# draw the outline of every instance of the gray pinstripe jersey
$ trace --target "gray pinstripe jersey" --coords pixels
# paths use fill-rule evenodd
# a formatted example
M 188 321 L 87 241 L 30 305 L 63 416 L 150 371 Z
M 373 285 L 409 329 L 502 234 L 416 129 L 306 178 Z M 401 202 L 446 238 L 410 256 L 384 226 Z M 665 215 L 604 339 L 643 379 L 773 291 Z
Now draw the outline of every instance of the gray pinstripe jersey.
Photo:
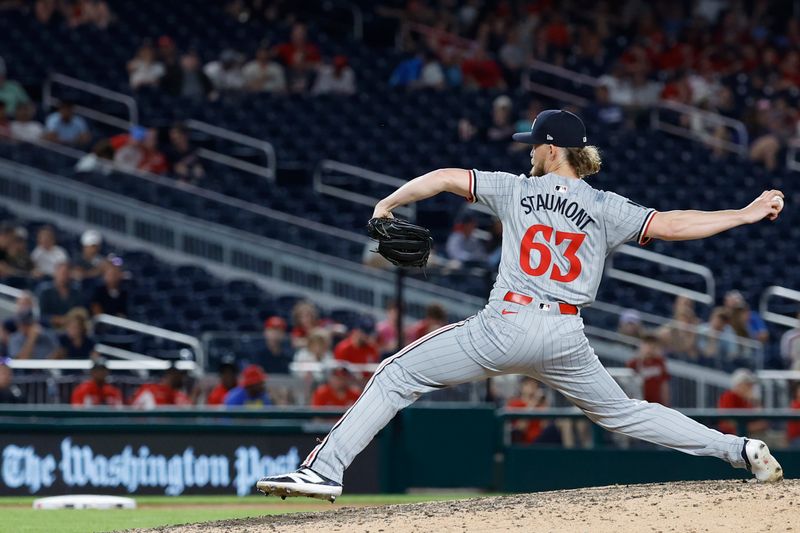
M 503 224 L 502 256 L 497 277 L 489 301 L 502 299 L 509 290 L 546 301 L 560 301 L 583 307 L 594 301 L 602 275 L 605 259 L 614 248 L 633 239 L 645 245 L 644 233 L 656 211 L 641 206 L 615 193 L 595 189 L 583 180 L 570 179 L 553 173 L 540 177 L 530 177 L 502 172 L 486 172 L 474 170 L 470 173 L 470 200 L 483 203 L 495 212 Z

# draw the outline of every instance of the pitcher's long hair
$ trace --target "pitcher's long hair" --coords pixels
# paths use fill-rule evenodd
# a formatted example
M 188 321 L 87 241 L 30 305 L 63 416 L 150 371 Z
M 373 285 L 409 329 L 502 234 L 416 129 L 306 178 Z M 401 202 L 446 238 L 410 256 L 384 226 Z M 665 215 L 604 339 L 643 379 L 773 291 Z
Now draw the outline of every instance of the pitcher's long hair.
M 583 178 L 597 173 L 600 171 L 602 163 L 600 153 L 597 147 L 593 146 L 587 146 L 583 147 L 578 147 L 566 148 L 566 158 L 568 163 L 575 171 L 579 178 Z

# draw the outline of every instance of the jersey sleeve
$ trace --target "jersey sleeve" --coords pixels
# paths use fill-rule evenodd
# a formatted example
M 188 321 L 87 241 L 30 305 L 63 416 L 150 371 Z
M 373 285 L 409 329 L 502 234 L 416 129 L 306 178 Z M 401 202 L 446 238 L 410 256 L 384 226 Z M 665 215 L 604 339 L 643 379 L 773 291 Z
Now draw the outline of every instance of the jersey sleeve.
M 504 172 L 489 172 L 474 170 L 470 170 L 470 195 L 467 200 L 474 203 L 479 202 L 484 204 L 491 208 L 498 216 L 504 215 L 513 201 L 515 191 L 521 178 L 518 176 Z
M 649 225 L 656 213 L 654 209 L 644 207 L 622 196 L 612 192 L 606 192 L 606 198 L 604 204 L 605 224 L 607 244 L 610 250 L 624 243 L 635 240 L 639 245 L 645 245 L 650 239 L 645 237 Z

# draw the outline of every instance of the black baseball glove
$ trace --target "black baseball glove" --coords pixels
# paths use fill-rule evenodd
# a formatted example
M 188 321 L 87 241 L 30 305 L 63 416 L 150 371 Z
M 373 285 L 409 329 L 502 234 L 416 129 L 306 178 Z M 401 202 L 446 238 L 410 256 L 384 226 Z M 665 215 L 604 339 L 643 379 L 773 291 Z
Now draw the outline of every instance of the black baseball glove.
M 377 252 L 389 261 L 395 265 L 405 267 L 424 267 L 429 257 L 433 241 L 428 229 L 401 219 L 393 218 L 372 218 L 367 226 L 369 236 L 379 242 Z

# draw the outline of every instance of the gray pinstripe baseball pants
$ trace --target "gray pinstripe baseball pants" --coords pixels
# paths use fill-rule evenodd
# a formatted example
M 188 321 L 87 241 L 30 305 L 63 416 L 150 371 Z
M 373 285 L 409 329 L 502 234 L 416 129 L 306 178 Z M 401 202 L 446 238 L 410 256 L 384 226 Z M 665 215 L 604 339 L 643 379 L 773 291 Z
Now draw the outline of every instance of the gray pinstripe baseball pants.
M 345 413 L 325 438 L 308 456 L 304 465 L 333 480 L 342 482 L 344 470 L 399 410 L 408 406 L 423 394 L 440 388 L 510 373 L 529 375 L 560 392 L 596 423 L 605 429 L 678 450 L 691 455 L 718 457 L 739 468 L 745 467 L 741 452 L 744 442 L 743 438 L 718 432 L 662 405 L 628 398 L 600 363 L 583 332 L 583 322 L 581 317 L 555 314 L 557 306 L 553 305 L 550 312 L 540 311 L 535 304 L 527 307 L 492 301 L 478 314 L 464 321 L 446 326 L 411 344 L 383 363 L 371 378 L 357 402 Z M 501 315 L 502 308 L 518 313 Z

